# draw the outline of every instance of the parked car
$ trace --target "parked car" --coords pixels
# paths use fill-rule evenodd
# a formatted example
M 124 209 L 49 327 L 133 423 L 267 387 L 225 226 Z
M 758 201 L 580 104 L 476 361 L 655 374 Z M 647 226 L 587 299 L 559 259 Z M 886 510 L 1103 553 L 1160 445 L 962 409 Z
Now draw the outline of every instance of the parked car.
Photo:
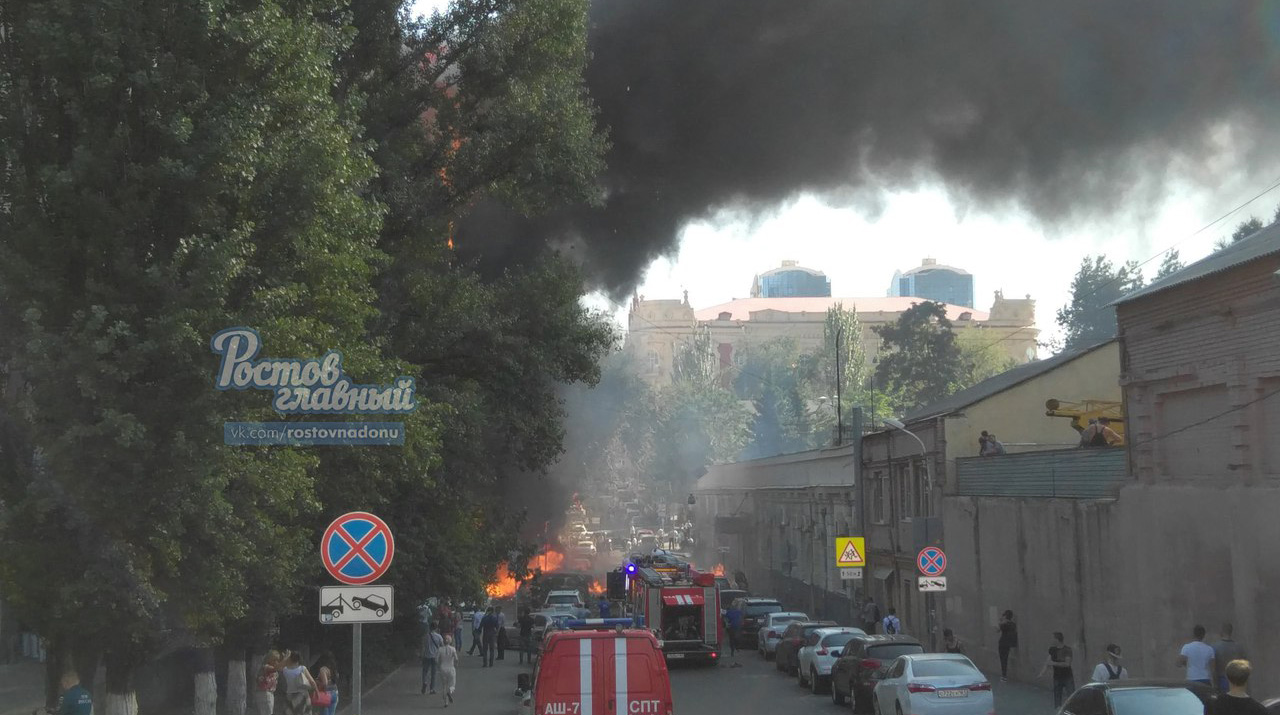
M 1200 683 L 1174 680 L 1127 679 L 1090 683 L 1080 688 L 1070 695 L 1058 711 L 1059 715 L 1144 715 L 1148 713 L 1158 713 L 1162 715 L 1199 715 L 1214 712 L 1216 692 L 1212 687 Z
M 758 597 L 739 597 L 732 603 L 743 612 L 742 626 L 736 643 L 737 647 L 752 647 L 755 643 L 758 632 L 765 616 L 771 613 L 781 612 L 785 609 L 777 599 Z
M 727 610 L 732 603 L 737 599 L 746 597 L 750 594 L 744 590 L 728 588 L 726 589 L 721 588 L 719 592 L 721 607 L 721 614 L 723 618 L 727 614 Z M 728 627 L 726 620 L 725 625 L 726 631 Z
M 798 662 L 797 658 L 798 652 L 808 634 L 817 629 L 838 626 L 834 621 L 800 621 L 790 623 L 783 632 L 775 649 L 775 669 L 791 675 L 797 674 Z
M 376 616 L 381 617 L 388 611 L 388 603 L 378 595 L 368 595 L 363 597 L 357 596 L 352 598 L 350 602 L 353 609 L 358 610 L 366 608 L 375 612 Z
M 800 612 L 785 611 L 766 615 L 758 631 L 757 646 L 758 653 L 767 660 L 772 658 L 782 634 L 788 624 L 797 621 L 809 621 L 807 614 Z
M 988 715 L 994 711 L 994 701 L 991 685 L 984 674 L 965 656 L 958 654 L 916 654 L 901 656 L 895 660 L 884 677 L 874 688 L 872 703 L 876 715 L 898 715 L 905 712 L 914 715 Z M 1175 715 L 1175 713 L 1155 710 L 1163 715 Z
M 799 650 L 797 656 L 797 683 L 802 686 L 808 685 L 812 693 L 817 694 L 827 686 L 835 662 L 841 654 L 843 647 L 857 635 L 866 635 L 865 630 L 849 627 L 830 627 L 815 630 L 807 635 L 805 643 Z
M 912 636 L 900 635 L 857 635 L 845 645 L 833 668 L 831 679 L 831 693 L 833 702 L 839 705 L 844 704 L 846 698 L 852 699 L 852 709 L 854 713 L 865 713 L 871 710 L 872 692 L 877 682 L 883 678 L 889 667 L 897 658 L 904 655 L 924 653 L 923 645 Z
M 552 590 L 547 594 L 543 607 L 543 611 L 556 611 L 577 614 L 585 609 L 585 605 L 579 592 L 572 590 Z

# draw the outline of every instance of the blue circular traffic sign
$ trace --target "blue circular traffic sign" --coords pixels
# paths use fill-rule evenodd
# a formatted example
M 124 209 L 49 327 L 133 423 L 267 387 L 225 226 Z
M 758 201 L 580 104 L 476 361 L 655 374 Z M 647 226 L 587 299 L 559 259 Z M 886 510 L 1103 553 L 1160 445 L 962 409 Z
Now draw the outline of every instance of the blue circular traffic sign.
M 375 515 L 365 512 L 352 512 L 336 518 L 325 531 L 320 546 L 322 560 L 329 573 L 340 582 L 351 585 L 362 585 L 372 583 L 387 572 L 394 554 L 394 540 L 387 524 Z
M 947 560 L 943 551 L 936 547 L 931 546 L 923 548 L 919 553 L 917 559 L 917 563 L 919 571 L 926 576 L 939 576 L 945 572 L 947 564 Z

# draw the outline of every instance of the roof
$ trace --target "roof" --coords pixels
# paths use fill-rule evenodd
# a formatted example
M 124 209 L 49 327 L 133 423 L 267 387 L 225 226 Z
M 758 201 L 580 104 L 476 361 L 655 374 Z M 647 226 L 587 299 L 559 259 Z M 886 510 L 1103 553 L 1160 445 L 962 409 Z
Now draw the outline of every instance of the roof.
M 901 419 L 905 423 L 955 413 L 966 407 L 1005 391 L 1090 353 L 1114 342 L 1116 338 L 1111 338 L 1104 341 L 1084 347 L 1065 351 L 1046 359 L 1034 361 L 1013 368 L 935 402 L 908 413 Z
M 849 487 L 848 483 L 822 483 L 821 473 L 811 469 L 808 463 L 815 460 L 840 459 L 842 465 L 856 455 L 857 443 L 851 442 L 847 444 L 738 462 L 710 465 L 706 473 L 696 481 L 695 492 L 719 489 L 803 488 L 808 487 Z M 790 469 L 787 465 L 796 465 Z
M 1145 287 L 1129 293 L 1115 301 L 1110 305 L 1119 305 L 1222 272 L 1264 257 L 1280 254 L 1280 222 L 1271 225 L 1248 237 L 1233 243 L 1188 266 Z
M 798 265 L 785 265 L 763 272 L 757 277 L 763 277 L 770 276 L 785 272 L 796 271 L 805 273 L 816 276 L 826 277 L 822 271 L 805 267 Z
M 934 263 L 936 264 L 928 264 L 915 267 L 901 273 L 902 276 L 913 275 L 926 272 L 935 271 L 946 271 L 955 273 L 961 275 L 971 275 L 968 271 L 960 268 Z
M 789 313 L 811 313 L 825 315 L 828 309 L 841 302 L 846 307 L 856 306 L 858 314 L 875 313 L 902 313 L 927 299 L 908 296 L 890 296 L 886 297 L 799 297 L 749 298 L 737 299 L 695 311 L 695 318 L 700 321 L 716 320 L 721 313 L 731 313 L 730 320 L 749 321 L 752 313 L 770 310 Z M 969 313 L 973 321 L 986 321 L 989 317 L 988 313 L 964 306 L 945 304 L 947 319 L 957 322 L 962 314 Z

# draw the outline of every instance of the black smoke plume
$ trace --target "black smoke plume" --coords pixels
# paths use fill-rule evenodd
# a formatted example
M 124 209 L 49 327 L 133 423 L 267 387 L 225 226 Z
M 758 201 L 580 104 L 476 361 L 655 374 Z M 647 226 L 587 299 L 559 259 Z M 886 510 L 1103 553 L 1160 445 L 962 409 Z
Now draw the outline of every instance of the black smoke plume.
M 1280 3 L 1261 0 L 964 0 L 596 0 L 592 6 L 588 84 L 613 143 L 602 188 L 608 198 L 601 209 L 574 209 L 531 223 L 492 207 L 480 207 L 464 231 L 494 256 L 555 245 L 577 254 L 603 288 L 625 294 L 649 260 L 672 248 L 681 226 L 725 208 L 765 209 L 804 191 L 873 199 L 880 190 L 940 183 L 958 202 L 992 210 L 1023 209 L 1047 224 L 1134 212 L 1164 196 L 1173 177 L 1215 183 L 1205 162 L 1223 154 L 1225 136 L 1242 165 L 1229 167 L 1232 180 L 1251 179 L 1275 167 L 1278 134 L 1271 127 L 1280 94 Z

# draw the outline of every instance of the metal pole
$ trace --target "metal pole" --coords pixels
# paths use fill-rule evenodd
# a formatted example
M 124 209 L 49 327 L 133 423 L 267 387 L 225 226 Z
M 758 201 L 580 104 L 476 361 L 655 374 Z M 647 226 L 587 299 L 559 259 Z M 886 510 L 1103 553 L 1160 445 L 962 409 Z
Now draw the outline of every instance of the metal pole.
M 352 678 L 353 715 L 361 715 L 362 677 L 362 623 L 354 623 L 353 628 L 353 642 L 352 649 L 353 655 Z
M 835 350 L 836 348 L 836 374 L 837 410 L 838 423 L 837 438 L 836 445 L 843 445 L 842 403 L 842 377 L 840 355 L 840 345 L 843 328 L 841 325 L 837 330 Z

